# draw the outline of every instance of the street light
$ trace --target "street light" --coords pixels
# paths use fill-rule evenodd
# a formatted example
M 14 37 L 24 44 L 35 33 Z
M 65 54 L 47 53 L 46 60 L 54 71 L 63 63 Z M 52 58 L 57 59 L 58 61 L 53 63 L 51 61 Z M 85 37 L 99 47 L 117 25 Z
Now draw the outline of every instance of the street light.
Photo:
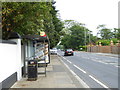
M 89 39 L 90 49 L 90 53 L 91 51 L 91 41 L 90 32 L 92 31 L 89 31 Z
M 91 44 L 90 32 L 89 30 L 89 44 Z
M 85 52 L 86 50 L 86 29 L 84 29 L 85 33 Z

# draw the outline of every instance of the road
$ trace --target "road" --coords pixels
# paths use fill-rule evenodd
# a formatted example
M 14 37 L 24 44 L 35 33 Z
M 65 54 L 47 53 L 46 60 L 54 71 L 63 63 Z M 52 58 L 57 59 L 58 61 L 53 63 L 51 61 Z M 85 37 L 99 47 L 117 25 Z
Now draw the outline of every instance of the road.
M 106 56 L 102 54 L 91 53 L 83 52 L 74 52 L 74 56 L 64 56 L 64 52 L 60 51 L 58 51 L 58 53 L 62 58 L 62 60 L 66 65 L 71 70 L 75 76 L 77 76 L 83 80 L 90 88 L 118 88 L 118 67 L 119 69 L 118 62 L 118 57 Z

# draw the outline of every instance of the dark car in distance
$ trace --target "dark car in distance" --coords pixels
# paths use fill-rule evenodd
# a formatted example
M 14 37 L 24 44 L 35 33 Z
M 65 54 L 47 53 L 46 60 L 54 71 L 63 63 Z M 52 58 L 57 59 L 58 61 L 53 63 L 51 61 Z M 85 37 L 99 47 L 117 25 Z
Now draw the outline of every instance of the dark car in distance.
M 72 55 L 73 57 L 74 53 L 72 49 L 66 49 L 64 53 L 64 56 L 71 55 Z

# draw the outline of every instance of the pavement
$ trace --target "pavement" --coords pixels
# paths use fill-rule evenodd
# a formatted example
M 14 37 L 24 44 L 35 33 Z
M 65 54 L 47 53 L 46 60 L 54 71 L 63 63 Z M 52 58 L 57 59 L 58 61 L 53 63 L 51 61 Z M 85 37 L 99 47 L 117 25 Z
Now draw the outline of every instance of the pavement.
M 57 55 L 51 55 L 51 61 L 49 65 L 47 67 L 46 77 L 44 74 L 42 75 L 39 74 L 37 80 L 35 81 L 28 81 L 27 78 L 23 78 L 19 81 L 18 81 L 10 88 L 86 88 L 81 81 L 77 79 L 68 69 L 63 63 L 61 60 L 61 58 Z M 43 69 L 38 69 L 38 71 L 42 70 Z
M 115 57 L 119 57 L 119 54 L 115 54 L 109 53 L 95 53 L 97 54 L 107 56 Z
M 109 53 L 105 53 L 93 52 L 86 52 L 87 53 L 91 53 L 100 55 L 107 56 L 120 58 L 120 54 L 115 54 Z M 85 51 L 76 51 L 79 52 L 83 52 Z

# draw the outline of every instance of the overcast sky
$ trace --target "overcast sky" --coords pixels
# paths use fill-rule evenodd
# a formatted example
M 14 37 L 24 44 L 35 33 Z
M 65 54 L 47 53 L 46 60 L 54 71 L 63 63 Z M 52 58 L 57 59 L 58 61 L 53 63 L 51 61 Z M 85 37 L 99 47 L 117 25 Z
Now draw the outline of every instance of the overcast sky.
M 55 0 L 56 2 L 56 4 L 55 5 L 57 10 L 59 10 L 60 16 L 62 20 L 70 19 L 78 21 L 81 23 L 87 24 L 86 25 L 86 26 L 89 30 L 93 31 L 93 33 L 95 36 L 97 31 L 96 27 L 101 24 L 105 24 L 107 28 L 113 29 L 114 28 L 118 28 L 118 3 L 120 0 Z

